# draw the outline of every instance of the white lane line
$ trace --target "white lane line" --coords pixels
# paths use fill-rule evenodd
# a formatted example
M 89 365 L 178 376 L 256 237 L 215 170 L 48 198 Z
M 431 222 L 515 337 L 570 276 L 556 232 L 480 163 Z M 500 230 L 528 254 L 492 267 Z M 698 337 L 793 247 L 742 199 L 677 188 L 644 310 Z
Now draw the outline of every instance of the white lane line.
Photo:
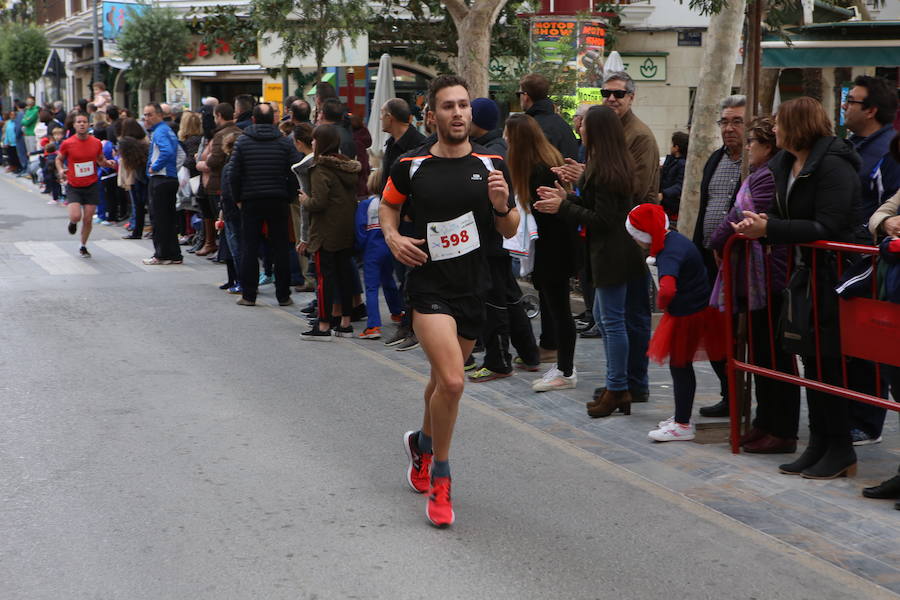
M 75 243 L 70 243 L 73 252 L 68 252 L 52 242 L 39 242 L 28 241 L 15 243 L 16 248 L 23 254 L 28 256 L 50 275 L 90 275 L 99 274 L 98 270 L 92 267 L 89 262 L 92 259 L 86 259 L 76 255 Z
M 152 248 L 148 248 L 143 244 L 137 243 L 133 240 L 97 240 L 93 245 L 120 258 L 141 269 L 147 271 L 195 271 L 192 267 L 185 265 L 150 266 L 142 264 L 142 260 L 150 257 L 153 253 Z

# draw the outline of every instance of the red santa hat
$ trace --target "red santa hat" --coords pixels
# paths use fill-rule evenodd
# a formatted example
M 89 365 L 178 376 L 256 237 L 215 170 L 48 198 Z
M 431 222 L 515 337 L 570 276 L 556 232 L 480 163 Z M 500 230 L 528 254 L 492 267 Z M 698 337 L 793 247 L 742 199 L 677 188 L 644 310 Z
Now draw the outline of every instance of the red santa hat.
M 667 232 L 669 228 L 669 219 L 660 205 L 647 203 L 639 205 L 631 210 L 626 220 L 626 228 L 629 234 L 636 240 L 650 246 L 649 256 L 646 260 L 648 265 L 656 265 L 656 255 L 663 249 Z

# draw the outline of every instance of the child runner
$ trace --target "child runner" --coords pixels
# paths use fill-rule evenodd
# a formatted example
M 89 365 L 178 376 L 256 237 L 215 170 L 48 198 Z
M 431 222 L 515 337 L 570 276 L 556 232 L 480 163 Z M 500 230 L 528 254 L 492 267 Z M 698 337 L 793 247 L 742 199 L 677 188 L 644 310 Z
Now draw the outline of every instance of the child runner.
M 722 315 L 714 308 L 709 306 L 710 288 L 702 258 L 694 244 L 680 233 L 668 230 L 669 222 L 663 208 L 654 204 L 641 204 L 630 211 L 626 223 L 627 230 L 637 243 L 649 251 L 648 264 L 657 266 L 659 279 L 658 305 L 665 312 L 650 342 L 648 356 L 662 365 L 668 357 L 675 398 L 675 414 L 648 434 L 651 439 L 659 442 L 692 440 L 695 436 L 695 429 L 691 419 L 696 383 L 692 362 L 701 359 L 722 360 L 725 355 Z
M 363 267 L 366 292 L 367 320 L 367 327 L 358 337 L 365 339 L 379 339 L 381 335 L 381 319 L 378 300 L 379 285 L 383 288 L 385 299 L 393 320 L 398 323 L 401 317 L 402 305 L 394 275 L 393 257 L 384 239 L 378 215 L 381 200 L 380 196 L 382 176 L 380 169 L 370 172 L 367 183 L 370 196 L 359 203 L 356 212 L 356 234 L 357 248 L 363 255 Z

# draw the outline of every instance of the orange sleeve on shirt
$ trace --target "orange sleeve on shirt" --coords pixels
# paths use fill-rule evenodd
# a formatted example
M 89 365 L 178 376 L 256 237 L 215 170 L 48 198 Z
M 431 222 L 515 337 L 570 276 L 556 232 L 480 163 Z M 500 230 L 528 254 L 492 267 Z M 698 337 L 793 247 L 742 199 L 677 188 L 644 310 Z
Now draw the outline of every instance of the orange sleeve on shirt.
M 397 190 L 391 178 L 389 177 L 382 193 L 382 200 L 393 205 L 400 205 L 404 203 L 406 199 L 406 196 Z

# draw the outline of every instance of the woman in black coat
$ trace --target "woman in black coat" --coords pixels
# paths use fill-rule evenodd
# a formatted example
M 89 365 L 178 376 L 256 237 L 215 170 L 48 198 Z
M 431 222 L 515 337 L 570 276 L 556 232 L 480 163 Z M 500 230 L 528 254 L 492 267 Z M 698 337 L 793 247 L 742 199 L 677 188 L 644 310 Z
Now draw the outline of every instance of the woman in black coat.
M 535 119 L 527 114 L 511 115 L 506 124 L 505 134 L 509 144 L 508 162 L 513 189 L 524 212 L 533 214 L 538 231 L 538 237 L 535 243 L 535 253 L 532 281 L 541 296 L 541 304 L 548 310 L 542 316 L 542 328 L 554 330 L 558 345 L 556 365 L 544 376 L 533 383 L 533 389 L 538 392 L 576 387 L 574 356 L 576 341 L 576 329 L 570 306 L 569 278 L 575 273 L 575 250 L 576 236 L 574 222 L 556 214 L 548 214 L 531 210 L 538 200 L 537 189 L 542 186 L 553 186 L 557 179 L 550 168 L 564 164 L 561 154 L 547 139 Z M 533 371 L 537 370 L 538 365 L 522 364 L 522 368 Z
M 819 240 L 850 241 L 852 233 L 853 207 L 859 200 L 860 184 L 857 172 L 860 162 L 856 153 L 849 144 L 832 135 L 832 124 L 820 103 L 814 99 L 803 97 L 781 104 L 776 120 L 776 144 L 783 149 L 768 163 L 776 183 L 776 200 L 770 215 L 745 212 L 745 219 L 734 226 L 736 231 L 754 239 L 763 237 L 775 244 L 807 243 Z M 855 474 L 857 462 L 849 431 L 849 400 L 807 389 L 811 441 L 797 461 L 779 466 L 780 472 L 815 479 L 826 479 Z M 821 374 L 815 356 L 802 356 L 806 378 L 841 385 L 841 368 L 837 330 L 837 301 L 834 290 L 836 266 L 827 253 L 819 252 L 817 259 L 818 326 L 821 340 Z M 803 248 L 798 259 L 801 265 L 810 266 L 813 250 Z

